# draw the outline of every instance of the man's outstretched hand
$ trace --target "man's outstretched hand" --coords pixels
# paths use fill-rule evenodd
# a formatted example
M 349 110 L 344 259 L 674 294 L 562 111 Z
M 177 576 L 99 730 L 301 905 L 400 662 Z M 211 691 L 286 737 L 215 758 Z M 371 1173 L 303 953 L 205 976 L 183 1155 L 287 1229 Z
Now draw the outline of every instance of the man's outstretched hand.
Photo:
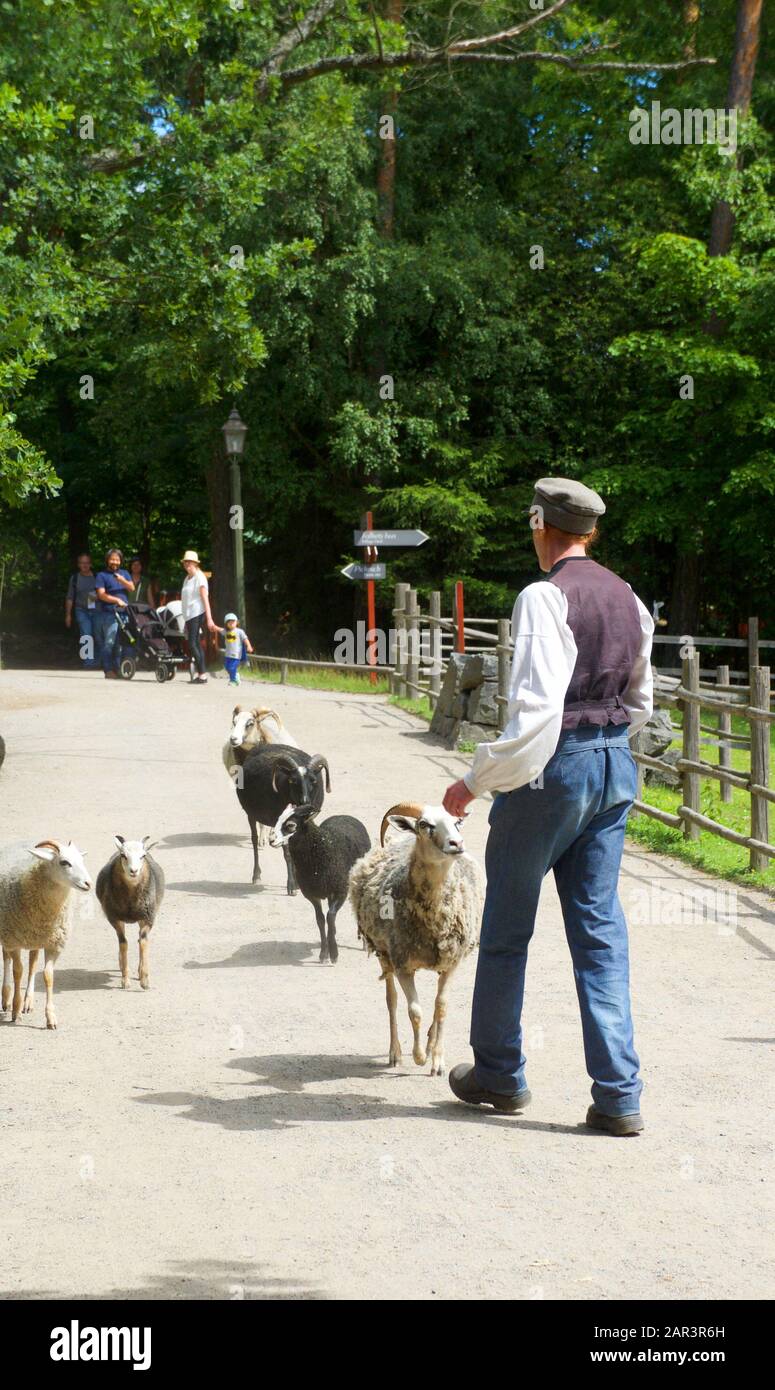
M 448 787 L 443 800 L 443 807 L 448 813 L 457 819 L 465 815 L 467 806 L 476 798 L 462 779 Z

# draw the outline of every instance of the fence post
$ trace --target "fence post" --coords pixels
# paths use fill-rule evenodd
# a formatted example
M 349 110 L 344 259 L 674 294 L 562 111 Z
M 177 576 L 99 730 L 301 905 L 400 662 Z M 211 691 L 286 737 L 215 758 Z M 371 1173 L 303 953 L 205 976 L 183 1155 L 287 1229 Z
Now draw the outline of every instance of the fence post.
M 720 712 L 718 716 L 718 728 L 720 744 L 719 749 L 719 767 L 730 769 L 732 762 L 730 744 L 720 741 L 732 733 L 731 713 Z M 716 677 L 717 685 L 730 685 L 729 665 L 719 665 L 716 669 Z M 721 801 L 726 804 L 732 801 L 733 791 L 732 786 L 726 782 L 721 781 Z M 727 696 L 730 692 L 724 692 Z
M 509 693 L 511 660 L 507 649 L 510 639 L 510 619 L 499 619 L 497 627 L 498 640 L 497 663 L 498 678 L 497 683 L 499 697 L 507 698 Z M 502 732 L 507 722 L 508 708 L 505 703 L 498 702 L 498 729 Z
M 697 702 L 685 700 L 683 704 L 683 758 L 695 762 L 700 760 L 700 706 Z M 682 773 L 683 803 L 688 809 L 700 812 L 700 775 L 683 768 Z M 692 655 L 682 659 L 682 685 L 688 691 L 698 694 L 700 685 L 699 654 L 696 649 L 692 649 Z M 697 840 L 700 836 L 700 828 L 688 820 L 684 824 L 683 837 L 690 840 Z
M 406 683 L 408 696 L 411 700 L 418 698 L 418 691 L 412 687 L 418 684 L 419 669 L 418 656 L 418 626 L 419 606 L 416 590 L 410 587 L 406 595 L 407 656 L 406 661 Z
M 430 630 L 430 657 L 432 665 L 430 671 L 430 704 L 434 709 L 440 692 L 441 680 L 441 627 L 433 620 L 441 618 L 441 591 L 432 591 L 430 595 L 429 608 Z
M 752 681 L 752 674 L 754 670 L 759 667 L 759 621 L 758 617 L 749 617 L 748 622 L 748 654 L 749 686 Z
M 769 786 L 770 742 L 769 724 L 765 721 L 750 719 L 751 748 L 751 783 L 765 788 Z M 750 674 L 750 705 L 756 708 L 768 710 L 770 706 L 770 667 L 755 667 Z M 751 837 L 768 844 L 768 803 L 765 797 L 751 793 Z M 750 849 L 750 868 L 755 871 L 764 871 L 769 865 L 769 857 L 758 850 Z
M 401 582 L 395 584 L 393 613 L 395 630 L 395 637 L 394 674 L 393 678 L 394 692 L 398 697 L 405 697 L 407 692 L 405 682 L 406 660 L 406 596 L 410 586 L 406 583 Z
M 281 661 L 280 666 L 280 684 L 286 684 L 287 682 L 288 665 L 286 661 Z
M 456 581 L 454 590 L 453 615 L 455 622 L 455 650 L 459 653 L 465 653 L 464 610 L 464 588 L 463 581 Z

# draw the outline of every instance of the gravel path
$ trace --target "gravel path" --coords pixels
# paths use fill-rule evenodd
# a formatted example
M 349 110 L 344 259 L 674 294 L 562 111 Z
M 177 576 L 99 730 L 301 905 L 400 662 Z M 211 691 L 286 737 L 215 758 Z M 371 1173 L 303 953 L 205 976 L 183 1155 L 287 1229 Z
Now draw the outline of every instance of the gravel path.
M 452 1101 L 446 1082 L 412 1066 L 387 1070 L 387 1018 L 378 965 L 360 951 L 349 907 L 339 915 L 339 965 L 319 966 L 313 911 L 303 899 L 286 897 L 280 851 L 262 852 L 263 888 L 251 888 L 248 828 L 219 759 L 233 701 L 224 680 L 159 687 L 148 674 L 108 685 L 98 673 L 0 673 L 0 727 L 9 747 L 0 778 L 0 838 L 75 838 L 95 872 L 111 853 L 113 833 L 157 838 L 169 892 L 150 944 L 151 991 L 120 991 L 115 937 L 94 900 L 79 902 L 75 932 L 55 974 L 59 1031 L 46 1032 L 40 984 L 35 1013 L 1 1027 L 3 1293 L 6 1297 L 267 1298 L 663 1298 L 763 1298 L 775 1295 L 772 1265 L 773 977 L 775 914 L 771 900 L 629 848 L 621 893 L 631 921 L 636 1038 L 643 1064 L 645 1135 L 620 1141 L 581 1128 L 589 1097 L 572 974 L 553 882 L 547 881 L 529 967 L 525 1020 L 533 1107 L 516 1120 L 467 1110 Z M 374 836 L 385 807 L 403 797 L 437 801 L 464 761 L 440 748 L 418 721 L 378 699 L 251 684 L 242 698 L 277 706 L 305 748 L 327 754 L 333 775 L 329 810 L 360 815 Z M 474 962 L 455 978 L 447 1030 L 447 1063 L 465 1059 Z M 476 804 L 467 845 L 481 859 L 486 835 L 486 803 Z M 435 980 L 418 977 L 426 1012 Z M 406 1050 L 411 1029 L 401 1000 L 401 1036 Z M 136 970 L 135 928 L 129 958 Z

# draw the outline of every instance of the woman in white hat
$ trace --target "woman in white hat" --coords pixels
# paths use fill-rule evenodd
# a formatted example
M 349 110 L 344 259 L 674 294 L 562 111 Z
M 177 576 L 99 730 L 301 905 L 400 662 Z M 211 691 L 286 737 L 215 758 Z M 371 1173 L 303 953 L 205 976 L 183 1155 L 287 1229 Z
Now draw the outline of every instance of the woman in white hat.
M 210 608 L 208 579 L 201 570 L 198 554 L 193 550 L 186 550 L 181 562 L 186 572 L 186 577 L 181 588 L 181 613 L 185 626 L 186 637 L 192 656 L 196 675 L 192 675 L 192 680 L 196 683 L 202 684 L 207 682 L 205 654 L 201 646 L 201 624 L 204 617 L 209 632 L 215 631 L 215 625 Z

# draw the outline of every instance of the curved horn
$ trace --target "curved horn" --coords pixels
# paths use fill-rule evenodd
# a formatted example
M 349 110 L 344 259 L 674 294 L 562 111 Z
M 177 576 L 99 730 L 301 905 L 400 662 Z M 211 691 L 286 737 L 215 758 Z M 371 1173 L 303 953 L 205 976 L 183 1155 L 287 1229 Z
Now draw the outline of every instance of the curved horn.
M 48 839 L 36 843 L 35 848 L 52 848 L 58 855 L 61 851 L 61 846 L 58 842 Z
M 311 758 L 308 764 L 308 771 L 316 773 L 321 769 L 325 770 L 326 790 L 329 794 L 331 790 L 330 775 L 327 761 L 323 755 L 315 754 Z
M 274 760 L 272 779 L 272 786 L 273 790 L 277 791 L 276 779 L 279 772 L 294 773 L 298 768 L 299 764 L 287 753 L 283 753 L 278 755 Z
M 267 707 L 255 707 L 252 711 L 256 720 L 260 723 L 266 718 L 270 717 L 275 720 L 279 727 L 282 728 L 282 722 L 278 713 L 272 709 Z
M 394 804 L 384 815 L 381 823 L 380 834 L 380 844 L 384 846 L 389 817 L 393 814 L 402 814 L 417 817 L 421 816 L 424 807 L 420 803 L 405 802 Z

